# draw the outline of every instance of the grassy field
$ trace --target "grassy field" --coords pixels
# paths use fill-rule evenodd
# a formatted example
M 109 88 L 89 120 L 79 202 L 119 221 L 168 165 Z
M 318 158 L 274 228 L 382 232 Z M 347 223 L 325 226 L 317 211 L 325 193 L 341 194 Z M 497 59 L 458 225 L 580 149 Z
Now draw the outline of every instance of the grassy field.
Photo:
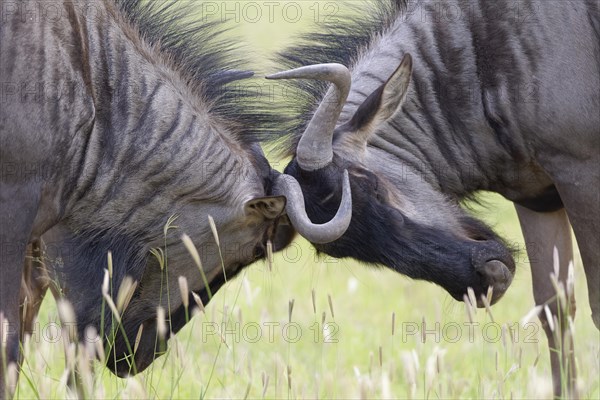
M 480 309 L 470 316 L 464 304 L 454 301 L 444 290 L 429 283 L 413 281 L 387 270 L 361 265 L 352 261 L 318 257 L 305 241 L 298 239 L 287 249 L 276 255 L 272 270 L 263 262 L 248 268 L 218 292 L 204 312 L 196 316 L 170 343 L 168 354 L 160 358 L 144 373 L 129 379 L 116 378 L 97 362 L 90 374 L 91 398 L 291 398 L 551 398 L 552 387 L 546 340 L 536 320 L 523 325 L 519 322 L 534 307 L 529 269 L 525 253 L 521 251 L 514 283 L 502 301 L 492 308 L 492 315 Z M 66 389 L 65 352 L 55 324 L 59 320 L 54 300 L 48 297 L 42 307 L 38 332 L 25 346 L 26 358 L 16 398 L 64 398 L 74 396 Z M 261 18 L 243 12 L 249 2 L 215 4 L 240 9 L 238 33 L 244 35 L 260 72 L 272 72 L 266 60 L 274 50 L 283 48 L 293 35 L 307 28 L 315 16 L 315 7 L 321 14 L 334 11 L 337 3 L 301 2 L 302 19 L 278 13 L 287 3 L 277 3 L 271 23 L 264 3 L 257 3 Z M 575 270 L 578 311 L 575 321 L 575 341 L 580 390 L 584 398 L 600 398 L 599 333 L 592 324 L 581 262 L 577 257 Z M 523 249 L 523 242 L 512 205 L 495 195 L 485 194 L 481 206 L 473 206 L 473 212 L 493 226 L 508 240 Z
M 546 340 L 536 320 L 521 326 L 520 321 L 532 309 L 531 281 L 525 257 L 521 257 L 514 283 L 503 300 L 492 308 L 492 316 L 479 309 L 470 321 L 464 305 L 453 300 L 440 288 L 428 283 L 413 281 L 389 271 L 365 266 L 345 260 L 317 259 L 311 247 L 300 239 L 287 250 L 277 255 L 271 271 L 265 263 L 256 263 L 219 291 L 204 313 L 198 315 L 171 341 L 168 355 L 160 358 L 144 373 L 125 380 L 116 378 L 97 362 L 93 368 L 94 397 L 103 398 L 408 398 L 551 398 L 551 385 Z M 59 321 L 53 299 L 47 298 L 40 319 L 40 334 L 26 345 L 26 360 L 19 386 L 18 398 L 62 398 L 67 397 L 64 347 L 62 341 L 54 338 L 53 322 Z M 578 261 L 576 272 L 578 314 L 575 320 L 576 355 L 579 373 L 579 386 L 585 398 L 600 397 L 598 356 L 600 338 L 591 321 L 583 274 Z M 511 205 L 495 196 L 486 196 L 487 209 L 480 208 L 477 213 L 512 240 L 522 243 Z M 290 300 L 294 306 L 290 318 Z

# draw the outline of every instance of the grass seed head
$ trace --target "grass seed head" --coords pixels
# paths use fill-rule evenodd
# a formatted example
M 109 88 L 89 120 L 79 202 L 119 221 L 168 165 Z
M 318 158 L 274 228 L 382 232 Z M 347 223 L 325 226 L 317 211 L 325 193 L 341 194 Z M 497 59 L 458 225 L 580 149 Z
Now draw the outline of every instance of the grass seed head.
M 544 310 L 549 327 L 552 332 L 556 331 L 555 330 L 554 317 L 551 312 L 551 311 L 547 305 L 545 305 L 544 308 Z
M 95 343 L 100 340 L 96 328 L 92 326 L 88 326 L 85 330 L 84 335 L 84 342 L 83 344 L 85 348 L 86 356 L 91 360 L 97 357 L 96 347 Z
M 108 270 L 106 269 L 103 270 L 105 271 L 101 290 L 103 296 L 107 296 L 109 291 L 109 283 L 110 275 Z
M 213 236 L 218 247 L 220 247 L 220 242 L 216 226 L 215 222 L 212 216 L 209 215 L 208 217 L 209 223 Z
M 159 337 L 161 340 L 165 340 L 167 332 L 166 319 L 165 311 L 163 307 L 159 306 L 157 308 L 157 330 Z
M 181 294 L 182 302 L 186 310 L 188 309 L 189 305 L 189 289 L 187 279 L 185 276 L 179 276 L 178 279 L 179 289 Z
M 476 308 L 477 304 L 476 296 L 475 295 L 474 291 L 471 287 L 467 287 L 467 292 L 469 300 L 470 305 L 472 308 Z M 476 314 L 476 310 L 473 311 L 474 315 Z
M 559 275 L 560 271 L 560 261 L 558 249 L 555 245 L 553 248 L 553 267 L 554 275 L 557 277 L 561 275 Z
M 179 216 L 175 214 L 172 214 L 168 219 L 166 223 L 163 228 L 163 236 L 166 238 L 168 234 L 168 231 L 172 229 L 178 229 L 179 227 L 175 225 L 174 224 L 176 220 L 177 220 Z
M 199 254 L 196 247 L 189 236 L 184 233 L 181 238 L 186 248 L 191 255 L 200 273 L 203 282 L 205 287 L 208 294 L 209 299 L 213 298 L 209 283 L 203 268 L 200 258 Z
M 521 319 L 521 326 L 524 327 L 530 322 L 531 322 L 533 318 L 538 317 L 544 306 L 538 305 L 534 307 Z
M 123 280 L 119 288 L 117 296 L 117 302 L 116 304 L 118 312 L 122 315 L 125 310 L 128 306 L 135 292 L 137 286 L 137 282 L 133 280 L 130 276 L 126 276 Z
M 194 292 L 192 292 L 192 296 L 200 311 L 205 313 L 205 308 L 203 303 L 199 295 L 198 295 Z
M 402 351 L 401 356 L 402 364 L 404 368 L 405 378 L 408 384 L 411 385 L 416 384 L 416 376 L 417 370 L 416 370 L 412 354 L 405 351 Z
M 567 295 L 569 299 L 573 299 L 574 297 L 574 289 L 575 281 L 574 270 L 573 261 L 571 260 L 568 265 L 568 272 L 567 276 L 566 287 Z
M 184 244 L 184 245 L 192 257 L 196 265 L 200 268 L 202 268 L 200 258 L 198 251 L 196 247 L 193 243 L 191 239 L 187 234 L 182 234 L 181 239 Z
M 75 313 L 71 304 L 68 300 L 60 298 L 57 302 L 57 307 L 60 319 L 63 326 L 63 331 L 67 331 L 71 341 L 77 341 L 77 337 L 76 320 Z
M 292 314 L 294 306 L 294 299 L 290 299 L 292 300 L 289 300 L 288 309 L 288 315 L 289 321 L 291 324 L 292 318 Z
M 107 253 L 107 262 L 109 277 L 111 280 L 113 277 L 113 262 L 112 253 L 113 252 L 109 251 Z

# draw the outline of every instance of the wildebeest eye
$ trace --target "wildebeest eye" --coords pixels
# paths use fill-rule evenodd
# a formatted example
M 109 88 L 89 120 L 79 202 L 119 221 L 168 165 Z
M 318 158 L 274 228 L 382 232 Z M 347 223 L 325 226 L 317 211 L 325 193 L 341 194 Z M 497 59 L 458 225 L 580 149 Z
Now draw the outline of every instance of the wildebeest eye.
M 361 169 L 352 173 L 352 180 L 358 183 L 358 186 L 362 188 L 363 191 L 372 195 L 378 200 L 383 201 L 387 198 L 387 193 L 384 188 L 379 178 L 373 173 L 365 169 Z

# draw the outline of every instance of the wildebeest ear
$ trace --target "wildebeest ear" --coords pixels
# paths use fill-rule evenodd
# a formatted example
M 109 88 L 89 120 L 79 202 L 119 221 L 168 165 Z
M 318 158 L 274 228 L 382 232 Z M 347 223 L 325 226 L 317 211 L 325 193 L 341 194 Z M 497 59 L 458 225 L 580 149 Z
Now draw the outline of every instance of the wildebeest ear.
M 374 127 L 392 117 L 400 108 L 406 97 L 411 76 L 412 70 L 412 59 L 410 54 L 406 53 L 398 67 L 386 82 L 368 96 L 365 100 L 359 107 L 348 124 L 351 131 L 360 131 L 365 134 L 369 134 L 373 131 Z
M 286 200 L 285 196 L 270 196 L 264 197 L 257 198 L 247 201 L 244 205 L 245 214 L 250 217 L 265 219 L 274 219 L 280 216 L 284 212 L 286 204 Z
M 398 111 L 405 100 L 409 85 L 412 72 L 412 57 L 406 52 L 399 66 L 396 70 L 384 85 L 382 96 L 381 109 L 379 112 L 383 120 L 387 120 L 391 117 Z

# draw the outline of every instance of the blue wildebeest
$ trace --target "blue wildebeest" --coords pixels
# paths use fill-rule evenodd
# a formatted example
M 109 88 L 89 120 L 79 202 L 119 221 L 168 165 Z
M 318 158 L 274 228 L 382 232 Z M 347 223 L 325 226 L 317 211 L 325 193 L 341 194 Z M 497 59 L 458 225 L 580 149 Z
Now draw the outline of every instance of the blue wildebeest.
M 593 321 L 600 328 L 600 198 L 600 17 L 596 1 L 499 1 L 475 0 L 439 2 L 415 1 L 378 3 L 369 22 L 364 11 L 347 20 L 341 19 L 309 37 L 305 43 L 282 53 L 284 67 L 293 69 L 267 77 L 275 79 L 297 79 L 299 113 L 307 117 L 290 130 L 295 133 L 287 153 L 295 156 L 285 171 L 300 181 L 309 218 L 316 223 L 330 219 L 340 202 L 342 170 L 349 170 L 353 197 L 353 217 L 349 228 L 339 240 L 325 244 L 312 240 L 317 249 L 334 257 L 348 257 L 386 266 L 411 277 L 436 282 L 460 300 L 471 286 L 478 298 L 492 286 L 494 302 L 504 294 L 512 279 L 515 266 L 511 252 L 496 234 L 460 209 L 459 202 L 481 189 L 496 192 L 515 203 L 530 258 L 535 302 L 549 307 L 555 317 L 559 312 L 550 275 L 553 270 L 553 248 L 557 247 L 560 258 L 559 281 L 566 282 L 568 261 L 572 258 L 570 220 L 580 248 L 588 284 Z M 563 389 L 574 395 L 574 360 L 571 348 L 558 344 L 543 312 L 540 317 L 549 340 L 555 395 Z M 559 348 L 571 349 L 570 354 L 562 354 L 569 387 L 561 389 Z M 567 319 L 558 317 L 563 329 Z
M 87 3 L 64 1 L 29 3 L 1 2 L 0 61 L 3 100 L 0 115 L 2 177 L 0 189 L 0 241 L 2 248 L 0 283 L 0 312 L 9 324 L 2 324 L 5 352 L 0 364 L 0 385 L 4 384 L 6 364 L 19 361 L 19 289 L 27 243 L 36 242 L 49 231 L 64 244 L 64 266 L 57 273 L 74 308 L 80 338 L 89 325 L 107 333 L 111 327 L 101 325 L 102 284 L 109 250 L 113 256 L 113 286 L 116 290 L 127 275 L 139 283 L 122 318 L 126 338 L 118 336 L 107 365 L 119 375 L 141 371 L 154 359 L 157 306 L 165 308 L 175 332 L 185 324 L 182 296 L 177 288 L 178 276 L 186 277 L 190 288 L 206 301 L 208 291 L 179 237 L 185 231 L 199 247 L 201 259 L 212 293 L 243 267 L 264 256 L 268 239 L 276 250 L 288 244 L 295 231 L 285 223 L 286 198 L 273 192 L 302 196 L 279 189 L 281 175 L 272 170 L 259 147 L 260 132 L 272 132 L 276 120 L 266 114 L 258 96 L 254 98 L 235 82 L 252 74 L 240 71 L 241 61 L 236 57 L 231 39 L 223 36 L 223 24 L 189 20 L 189 9 L 168 3 L 100 0 Z M 297 232 L 315 234 L 329 240 L 339 236 L 350 221 L 350 203 L 331 224 L 314 226 L 301 217 Z M 157 259 L 149 255 L 154 248 L 168 248 L 168 269 L 162 274 Z M 141 325 L 143 334 L 133 361 L 126 343 L 132 344 Z M 178 233 L 162 232 L 169 216 L 177 215 Z M 220 237 L 219 245 L 210 230 L 208 215 L 213 218 Z M 288 204 L 287 213 L 304 215 Z M 160 284 L 168 279 L 170 287 Z

